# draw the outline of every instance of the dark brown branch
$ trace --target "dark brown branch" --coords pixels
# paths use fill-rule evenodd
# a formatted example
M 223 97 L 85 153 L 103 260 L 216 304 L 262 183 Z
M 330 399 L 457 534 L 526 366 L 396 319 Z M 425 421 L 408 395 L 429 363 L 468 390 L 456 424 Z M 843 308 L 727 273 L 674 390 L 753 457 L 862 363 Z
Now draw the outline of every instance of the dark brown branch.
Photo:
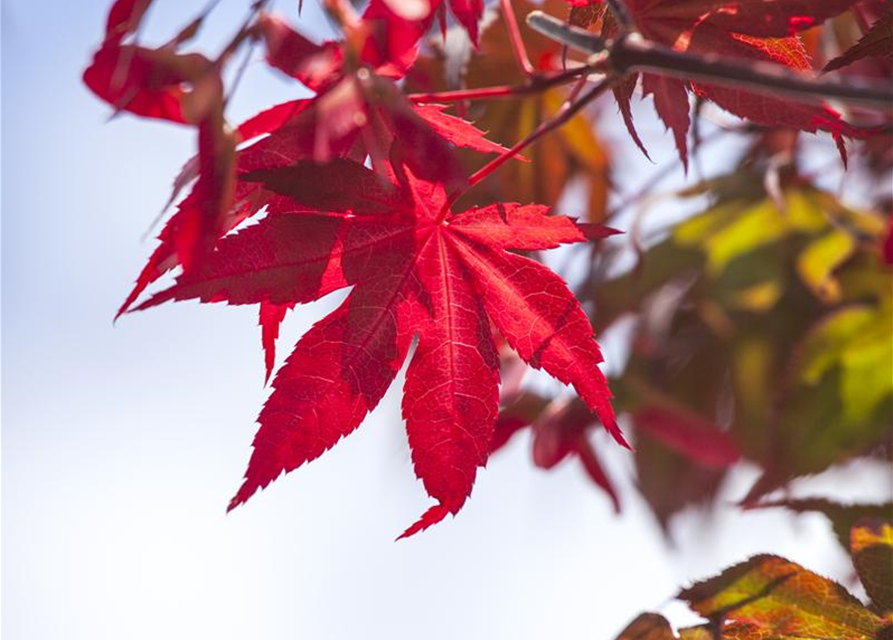
M 711 54 L 699 55 L 676 51 L 659 44 L 645 40 L 634 34 L 614 40 L 608 40 L 583 29 L 572 26 L 539 11 L 535 11 L 527 16 L 527 23 L 535 30 L 557 41 L 587 53 L 603 55 L 606 67 L 620 74 L 643 71 L 685 80 L 692 80 L 739 89 L 743 88 L 773 97 L 783 97 L 802 102 L 820 102 L 824 99 L 832 99 L 877 110 L 893 109 L 893 82 L 884 87 L 872 82 L 851 80 L 846 82 L 808 76 L 780 65 L 757 61 L 739 62 Z

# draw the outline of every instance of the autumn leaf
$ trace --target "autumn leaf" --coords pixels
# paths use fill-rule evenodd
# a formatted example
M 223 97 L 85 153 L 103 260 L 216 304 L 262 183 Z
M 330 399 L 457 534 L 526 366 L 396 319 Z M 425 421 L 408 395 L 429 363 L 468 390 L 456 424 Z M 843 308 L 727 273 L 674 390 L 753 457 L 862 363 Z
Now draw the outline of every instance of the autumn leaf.
M 246 144 L 232 157 L 223 153 L 215 155 L 215 138 L 207 138 L 208 153 L 198 155 L 233 164 L 237 174 L 288 166 L 301 162 L 324 163 L 343 158 L 363 160 L 369 155 L 377 170 L 387 173 L 395 140 L 402 158 L 420 172 L 453 188 L 463 185 L 466 175 L 454 152 L 454 146 L 484 153 L 500 153 L 504 148 L 484 138 L 482 132 L 466 121 L 443 112 L 440 104 L 412 105 L 401 95 L 387 77 L 399 77 L 414 58 L 418 34 L 412 42 L 412 53 L 382 49 L 370 35 L 380 32 L 381 22 L 375 2 L 366 11 L 362 20 L 357 16 L 351 41 L 313 43 L 276 16 L 264 14 L 258 24 L 267 46 L 268 64 L 317 91 L 316 97 L 278 104 L 252 117 L 237 128 L 234 138 Z M 119 310 L 119 316 L 129 309 L 147 287 L 179 264 L 188 264 L 191 253 L 181 251 L 198 243 L 207 251 L 218 239 L 263 209 L 273 195 L 256 182 L 236 180 L 230 206 L 210 227 L 197 227 L 205 208 L 221 206 L 200 178 L 159 234 L 159 244 Z M 177 180 L 171 200 L 200 173 L 200 161 L 187 163 Z M 375 67 L 345 68 L 345 60 L 356 58 L 357 52 L 350 48 L 359 37 L 360 61 Z
M 890 307 L 889 269 L 877 258 L 887 222 L 875 212 L 847 208 L 832 195 L 808 186 L 792 171 L 781 178 L 781 193 L 771 198 L 763 187 L 763 161 L 754 156 L 749 167 L 684 190 L 682 198 L 710 196 L 713 205 L 676 225 L 666 238 L 644 249 L 639 267 L 607 279 L 594 270 L 589 282 L 596 326 L 603 330 L 622 317 L 636 314 L 628 365 L 612 382 L 617 412 L 635 415 L 645 409 L 644 419 L 635 432 L 635 462 L 638 488 L 662 524 L 687 505 L 710 504 L 725 474 L 723 466 L 710 469 L 692 463 L 700 452 L 738 451 L 742 457 L 760 465 L 766 473 L 744 500 L 748 505 L 797 476 L 820 472 L 851 457 L 866 455 L 890 438 L 893 352 L 889 341 Z M 699 433 L 727 439 L 731 446 L 725 449 L 694 437 Z M 689 427 L 682 439 L 676 429 L 682 425 Z M 700 445 L 686 450 L 687 437 Z
M 665 618 L 657 613 L 642 613 L 617 636 L 617 640 L 791 640 L 807 638 L 824 638 L 828 640 L 873 640 L 889 637 L 893 604 L 893 528 L 887 515 L 887 519 L 873 518 L 864 519 L 852 527 L 852 559 L 862 583 L 872 600 L 870 609 L 841 585 L 778 556 L 760 555 L 726 569 L 715 577 L 697 583 L 679 593 L 677 598 L 687 603 L 693 612 L 708 620 L 705 624 L 679 629 L 676 634 Z
M 116 0 L 109 11 L 103 40 L 83 78 L 88 87 L 115 110 L 185 125 L 197 133 L 197 153 L 176 176 L 168 205 L 177 204 L 121 313 L 179 299 L 256 305 L 267 380 L 274 374 L 280 327 L 291 308 L 349 288 L 342 305 L 303 335 L 275 377 L 243 484 L 230 504 L 233 509 L 279 476 L 315 459 L 364 422 L 408 358 L 403 409 L 414 468 L 435 503 L 404 535 L 415 533 L 459 511 L 471 492 L 478 468 L 518 430 L 531 427 L 534 463 L 545 470 L 573 458 L 619 509 L 618 496 L 590 438 L 599 423 L 622 444 L 590 319 L 562 279 L 524 254 L 601 238 L 609 186 L 609 161 L 581 101 L 566 65 L 582 61 L 520 25 L 533 75 L 499 21 L 482 31 L 480 0 L 372 0 L 360 14 L 347 0 L 326 0 L 326 8 L 343 37 L 318 44 L 259 4 L 218 56 L 183 51 L 205 18 L 202 13 L 161 47 L 144 46 L 139 33 L 152 0 Z M 857 455 L 873 455 L 891 436 L 890 269 L 880 260 L 890 221 L 873 213 L 853 210 L 812 185 L 794 166 L 796 130 L 830 132 L 835 138 L 860 133 L 823 104 L 788 103 L 770 96 L 645 73 L 641 85 L 687 164 L 691 96 L 711 101 L 754 123 L 786 128 L 764 136 L 734 174 L 705 181 L 677 196 L 710 198 L 709 209 L 674 226 L 655 243 L 635 237 L 638 264 L 626 273 L 594 253 L 586 300 L 605 326 L 623 315 L 632 319 L 632 349 L 625 369 L 611 383 L 636 432 L 636 485 L 665 528 L 671 515 L 687 505 L 712 501 L 728 467 L 745 457 L 764 472 L 743 501 L 748 506 L 792 479 Z M 638 36 L 695 56 L 776 63 L 809 75 L 818 30 L 803 32 L 849 10 L 856 0 L 625 0 Z M 232 129 L 225 119 L 227 61 L 250 42 L 263 44 L 267 64 L 314 94 L 274 106 Z M 769 638 L 776 634 L 773 598 L 787 593 L 778 566 L 800 575 L 801 567 L 767 556 L 733 572 L 739 592 L 755 585 L 767 591 L 740 605 L 741 619 L 725 619 L 728 608 L 702 611 L 731 638 Z M 888 528 L 868 521 L 852 532 L 853 556 L 878 613 L 889 608 L 884 584 Z M 883 51 L 885 16 L 876 2 L 837 22 L 864 22 L 865 37 L 831 67 Z M 465 58 L 427 57 L 422 39 L 437 20 L 446 33 L 447 11 L 456 17 Z M 521 389 L 522 361 L 577 389 L 579 399 L 549 399 Z M 573 0 L 569 20 L 614 37 L 619 31 L 615 16 L 598 0 Z M 589 188 L 589 223 L 552 215 L 538 201 L 551 205 L 581 180 Z M 639 77 L 609 78 L 586 95 L 611 87 L 635 142 L 630 101 Z M 885 177 L 889 167 L 878 139 L 859 146 L 872 172 Z M 504 147 L 558 122 L 562 113 L 575 117 L 519 154 Z M 410 91 L 453 89 L 468 84 L 483 91 L 441 96 L 450 108 Z M 148 286 L 179 266 L 173 285 L 140 301 Z M 645 633 L 671 637 L 674 631 L 651 616 Z M 688 640 L 703 640 L 713 629 L 698 627 L 678 632 Z M 812 573 L 800 581 L 813 590 L 832 589 Z M 482 154 L 504 154 L 481 172 Z M 790 602 L 809 603 L 808 594 L 791 591 Z M 706 598 L 729 603 L 724 587 Z M 499 404 L 501 369 L 509 380 Z
M 675 640 L 675 635 L 668 621 L 662 615 L 655 613 L 643 613 L 638 616 L 621 631 L 616 638 L 616 640 Z
M 579 180 L 588 192 L 588 220 L 602 222 L 606 214 L 607 197 L 610 186 L 610 162 L 607 150 L 595 131 L 592 114 L 583 112 L 551 135 L 544 137 L 524 152 L 525 162 L 516 162 L 506 166 L 490 180 L 464 198 L 462 203 L 477 204 L 503 199 L 555 204 L 571 180 Z M 433 55 L 421 57 L 408 77 L 411 90 L 428 92 L 500 84 L 521 84 L 526 80 L 513 56 L 501 10 L 483 29 L 479 48 L 462 65 L 462 77 L 452 77 L 458 62 L 452 52 L 445 52 L 435 44 Z M 488 137 L 509 146 L 531 133 L 539 123 L 555 115 L 567 98 L 567 91 L 561 87 L 511 100 L 498 100 L 476 103 L 466 107 L 478 126 L 488 132 Z M 520 29 L 529 56 L 538 73 L 561 71 L 562 51 L 559 45 L 534 31 L 521 20 Z M 515 13 L 520 17 L 538 7 L 523 0 L 514 0 Z M 465 153 L 466 165 L 473 169 L 478 168 L 479 158 Z M 552 0 L 543 6 L 548 11 L 561 11 L 560 0 Z
M 690 54 L 777 63 L 799 71 L 809 72 L 811 68 L 807 54 L 797 34 L 849 9 L 856 0 L 806 0 L 795 2 L 752 0 L 686 0 L 670 3 L 659 0 L 637 0 L 627 4 L 636 28 L 646 39 Z M 860 135 L 858 131 L 843 121 L 838 113 L 826 105 L 805 105 L 788 102 L 769 96 L 707 84 L 658 77 L 647 73 L 642 75 L 644 96 L 652 95 L 658 116 L 672 133 L 681 159 L 687 165 L 687 137 L 690 125 L 688 92 L 707 98 L 734 114 L 760 124 L 777 127 L 789 127 L 809 132 L 828 131 L 836 137 Z M 579 26 L 597 28 L 606 36 L 616 35 L 618 27 L 613 17 L 605 15 L 606 5 L 599 0 L 572 2 L 571 22 Z M 629 103 L 636 76 L 632 76 L 625 85 L 615 88 L 615 95 L 633 139 L 640 142 L 633 126 Z
M 293 308 L 294 304 L 276 304 L 268 302 L 261 302 L 259 308 L 259 319 L 258 323 L 262 332 L 262 346 L 264 353 L 265 375 L 265 383 L 269 381 L 275 367 L 276 351 L 276 342 L 279 336 L 280 326 L 289 310 Z
M 761 555 L 728 569 L 716 577 L 696 584 L 680 592 L 679 598 L 687 602 L 696 613 L 710 619 L 752 624 L 774 634 L 785 636 L 804 637 L 818 629 L 823 637 L 850 638 L 873 638 L 881 622 L 879 618 L 867 610 L 861 602 L 837 584 L 785 559 L 769 555 Z
M 891 515 L 888 510 L 887 520 L 879 518 L 863 518 L 851 529 L 851 553 L 855 567 L 877 613 L 881 614 L 893 611 L 893 526 L 889 519 Z
M 597 418 L 584 402 L 578 400 L 566 401 L 550 401 L 528 392 L 522 392 L 507 406 L 501 409 L 495 427 L 495 432 L 491 445 L 491 454 L 504 447 L 514 434 L 525 427 L 531 427 L 533 431 L 532 459 L 537 467 L 548 471 L 569 457 L 576 458 L 591 481 L 608 496 L 616 513 L 622 511 L 619 496 L 592 443 L 590 435 Z
M 268 217 L 222 240 L 201 270 L 181 275 L 174 285 L 140 305 L 140 310 L 168 300 L 197 299 L 242 304 L 289 305 L 317 299 L 339 288 L 354 287 L 342 306 L 306 333 L 273 381 L 274 390 L 260 416 L 260 427 L 245 480 L 229 507 L 236 507 L 280 475 L 320 455 L 356 428 L 381 399 L 405 359 L 414 334 L 420 338 L 407 373 L 403 409 L 416 472 L 437 504 L 404 534 L 410 535 L 458 511 L 470 493 L 477 467 L 485 465 L 493 435 L 498 401 L 498 362 L 490 328 L 490 321 L 526 362 L 573 386 L 619 442 L 624 442 L 614 420 L 607 383 L 598 368 L 601 357 L 588 320 L 564 282 L 540 264 L 505 250 L 533 251 L 587 239 L 571 218 L 547 215 L 544 206 L 499 204 L 450 215 L 443 184 L 421 180 L 402 165 L 398 184 L 389 184 L 362 165 L 345 160 L 325 168 L 339 189 L 312 196 L 314 208 L 294 201 L 294 185 L 313 165 L 261 171 L 244 176 L 279 194 L 268 203 Z
M 676 407 L 671 404 L 644 405 L 633 413 L 633 421 L 638 428 L 648 433 L 669 448 L 706 467 L 725 468 L 738 461 L 741 456 L 738 446 L 730 436 L 719 429 L 715 424 L 684 408 Z
M 169 227 L 166 233 L 170 245 L 176 247 L 164 259 L 176 256 L 176 262 L 191 270 L 207 253 L 218 236 L 226 231 L 226 217 L 232 205 L 236 187 L 234 170 L 237 139 L 224 117 L 224 87 L 220 72 L 228 57 L 225 53 L 215 62 L 198 53 L 181 53 L 178 47 L 195 34 L 203 19 L 202 15 L 171 41 L 158 48 L 147 48 L 127 40 L 137 29 L 149 5 L 148 1 L 119 0 L 112 6 L 108 18 L 106 39 L 83 74 L 84 83 L 98 96 L 118 111 L 194 126 L 197 132 L 198 159 L 187 167 L 188 175 L 196 178 L 191 206 L 182 208 L 176 224 Z
M 117 0 L 110 9 L 107 19 L 106 34 L 106 40 L 123 38 L 126 34 L 133 33 L 137 29 L 152 0 Z
M 466 30 L 473 44 L 477 45 L 479 37 L 479 25 L 483 12 L 484 4 L 483 0 L 435 0 L 431 3 L 435 8 L 442 3 L 448 5 L 450 10 L 457 20 Z M 400 0 L 392 0 L 396 2 Z
M 888 59 L 893 57 L 893 10 L 888 8 L 863 36 L 859 41 L 839 56 L 830 61 L 824 67 L 823 72 L 828 72 L 840 69 L 867 57 L 879 57 Z

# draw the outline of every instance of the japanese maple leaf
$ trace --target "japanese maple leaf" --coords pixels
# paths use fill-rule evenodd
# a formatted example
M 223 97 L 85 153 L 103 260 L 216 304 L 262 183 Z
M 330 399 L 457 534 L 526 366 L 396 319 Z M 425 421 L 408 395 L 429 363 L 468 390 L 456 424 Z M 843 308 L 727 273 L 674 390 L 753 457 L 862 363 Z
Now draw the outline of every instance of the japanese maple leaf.
M 345 68 L 345 59 L 354 55 L 345 42 L 312 43 L 277 16 L 263 15 L 258 27 L 266 43 L 268 63 L 318 93 L 315 97 L 282 103 L 256 115 L 237 128 L 236 137 L 247 144 L 235 155 L 235 170 L 239 173 L 285 166 L 309 159 L 322 163 L 345 156 L 361 162 L 370 155 L 374 166 L 386 172 L 391 149 L 396 143 L 408 163 L 455 188 L 465 182 L 465 171 L 452 151 L 454 146 L 485 153 L 499 153 L 506 149 L 484 138 L 482 132 L 466 121 L 443 112 L 441 105 L 410 105 L 389 79 L 401 77 L 416 56 L 401 47 L 396 52 L 380 47 L 373 34 L 393 33 L 396 27 L 381 22 L 374 10 L 377 5 L 373 3 L 351 29 L 360 34 L 360 66 L 353 71 Z M 200 179 L 159 234 L 160 242 L 119 311 L 119 315 L 127 310 L 150 284 L 183 261 L 180 251 L 184 237 L 196 237 L 193 223 L 208 202 Z M 263 209 L 271 195 L 259 183 L 236 181 L 230 208 L 220 216 L 214 228 L 205 230 L 204 243 L 213 243 L 245 219 Z M 191 160 L 177 178 L 172 198 L 199 173 L 199 163 Z
M 400 141 L 408 154 L 419 153 L 417 169 L 436 171 L 443 182 L 463 182 L 465 171 L 449 149 L 447 142 L 486 152 L 502 152 L 504 148 L 484 140 L 481 133 L 459 119 L 443 115 L 437 107 L 410 104 L 389 80 L 402 78 L 415 60 L 417 50 L 392 52 L 370 35 L 382 19 L 372 10 L 380 5 L 374 2 L 355 25 L 346 29 L 345 40 L 315 45 L 279 18 L 268 16 L 262 20 L 262 31 L 267 42 L 268 60 L 271 65 L 298 80 L 318 94 L 307 106 L 306 122 L 295 122 L 294 132 L 305 138 L 312 136 L 314 160 L 321 162 L 346 154 L 361 160 L 368 152 L 374 162 L 387 162 L 386 155 L 393 141 Z M 285 143 L 294 146 L 283 129 L 273 136 L 277 149 Z M 362 152 L 352 149 L 362 131 Z M 346 63 L 358 55 L 361 65 Z
M 167 44 L 157 48 L 147 48 L 130 41 L 150 4 L 150 0 L 120 0 L 111 7 L 107 21 L 105 40 L 83 75 L 84 82 L 94 93 L 118 111 L 194 126 L 198 134 L 198 156 L 191 168 L 196 179 L 192 205 L 184 210 L 176 226 L 167 231 L 170 243 L 176 245 L 180 263 L 188 270 L 208 252 L 217 236 L 225 232 L 225 218 L 232 204 L 235 187 L 234 161 L 237 140 L 224 119 L 224 93 L 221 72 L 226 56 L 214 62 L 200 54 L 179 52 L 178 47 L 195 33 L 201 21 L 200 17 Z
M 466 31 L 473 44 L 477 46 L 479 38 L 479 24 L 483 14 L 484 0 L 429 0 L 385 0 L 374 0 L 382 6 L 381 11 L 388 11 L 398 18 L 408 22 L 423 25 L 426 31 L 436 17 L 443 27 L 446 23 L 446 14 L 447 8 Z
M 549 216 L 544 206 L 503 203 L 452 214 L 443 184 L 421 179 L 403 164 L 397 164 L 396 185 L 356 162 L 342 158 L 322 168 L 312 163 L 255 172 L 242 177 L 278 194 L 269 203 L 266 218 L 222 239 L 200 270 L 182 274 L 173 286 L 142 303 L 140 310 L 170 300 L 226 301 L 230 304 L 263 304 L 274 315 L 280 306 L 312 301 L 340 288 L 353 287 L 343 304 L 306 333 L 273 379 L 274 390 L 259 417 L 260 426 L 244 482 L 229 505 L 233 509 L 282 474 L 316 458 L 357 427 L 382 398 L 406 358 L 415 335 L 419 341 L 407 371 L 403 407 L 415 471 L 436 503 L 402 535 L 409 536 L 459 511 L 472 490 L 477 468 L 486 464 L 497 415 L 499 362 L 492 335 L 491 322 L 525 362 L 572 386 L 618 441 L 625 444 L 613 415 L 607 383 L 598 366 L 602 359 L 587 317 L 565 283 L 542 264 L 512 252 L 539 250 L 585 241 L 588 228 L 565 216 Z M 308 197 L 302 186 L 312 180 L 322 187 L 310 207 L 299 200 Z
M 887 6 L 877 21 L 866 31 L 861 39 L 839 56 L 826 64 L 822 71 L 827 72 L 840 69 L 868 57 L 877 57 L 889 60 L 893 59 L 893 7 Z
M 521 393 L 512 403 L 502 409 L 497 420 L 495 432 L 491 445 L 491 454 L 505 446 L 515 433 L 529 425 L 533 431 L 533 462 L 537 467 L 548 470 L 553 468 L 565 459 L 574 456 L 579 460 L 589 478 L 607 494 L 616 513 L 621 511 L 619 497 L 610 478 L 601 463 L 590 439 L 590 429 L 595 419 L 585 404 L 579 402 L 549 401 L 529 393 Z
M 812 70 L 809 59 L 797 34 L 849 9 L 857 0 L 626 0 L 625 4 L 638 30 L 645 38 L 681 51 L 703 55 L 717 55 L 730 59 L 772 62 L 805 72 Z M 823 130 L 832 133 L 839 142 L 840 135 L 857 136 L 859 131 L 842 120 L 837 112 L 825 105 L 804 105 L 742 90 L 701 83 L 692 83 L 647 73 L 643 77 L 643 94 L 653 96 L 656 112 L 673 135 L 681 159 L 687 166 L 687 137 L 690 126 L 688 91 L 705 97 L 734 114 L 762 125 L 787 127 L 812 132 Z M 603 34 L 615 35 L 617 25 L 600 0 L 570 0 L 575 7 L 570 21 L 584 27 L 601 21 Z M 634 141 L 645 151 L 633 125 L 630 101 L 638 76 L 634 74 L 613 91 Z M 589 5 L 599 5 L 594 12 Z
M 610 168 L 609 155 L 605 146 L 595 133 L 589 114 L 583 112 L 551 135 L 543 137 L 523 152 L 529 162 L 516 162 L 502 168 L 500 172 L 469 194 L 475 200 L 463 199 L 466 204 L 486 203 L 501 199 L 550 203 L 556 203 L 571 180 L 580 180 L 589 190 L 589 220 L 601 221 L 605 214 Z M 429 57 L 420 57 L 407 78 L 409 90 L 429 92 L 507 84 L 523 84 L 526 80 L 513 53 L 502 10 L 483 30 L 478 50 L 471 53 L 460 78 L 446 72 L 448 53 L 440 51 Z M 477 123 L 486 130 L 491 139 L 507 143 L 523 139 L 534 130 L 540 121 L 554 116 L 568 96 L 565 88 L 554 88 L 537 94 L 509 100 L 482 101 L 473 105 L 472 110 Z M 554 73 L 562 71 L 562 46 L 541 35 L 520 20 L 519 28 L 529 57 L 539 72 Z M 521 18 L 538 7 L 524 0 L 513 0 L 514 12 Z M 559 14 L 564 3 L 560 0 L 548 0 L 540 8 L 548 13 Z M 466 167 L 475 169 L 480 167 L 478 154 L 466 154 Z

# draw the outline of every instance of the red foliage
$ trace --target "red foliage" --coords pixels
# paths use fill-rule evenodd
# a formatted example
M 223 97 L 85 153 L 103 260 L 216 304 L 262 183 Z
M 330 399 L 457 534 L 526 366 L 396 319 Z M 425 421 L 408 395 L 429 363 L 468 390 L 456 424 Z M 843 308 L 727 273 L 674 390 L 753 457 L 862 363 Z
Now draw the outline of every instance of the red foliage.
M 857 0 L 802 0 L 793 2 L 778 0 L 686 0 L 669 2 L 665 0 L 626 0 L 626 5 L 637 30 L 646 38 L 679 51 L 725 58 L 777 63 L 803 72 L 811 68 L 806 51 L 797 34 L 849 9 Z M 734 114 L 763 125 L 788 127 L 810 132 L 827 131 L 835 135 L 857 136 L 860 132 L 844 122 L 836 111 L 825 105 L 798 104 L 761 94 L 696 82 L 687 82 L 646 73 L 643 77 L 643 94 L 653 96 L 657 114 L 672 133 L 682 162 L 687 165 L 688 158 L 687 139 L 690 127 L 688 92 L 707 98 Z M 618 25 L 601 0 L 569 0 L 576 10 L 571 12 L 571 22 L 583 26 L 600 24 L 602 33 L 610 37 L 618 33 Z M 629 102 L 637 79 L 633 75 L 625 84 L 613 90 L 631 135 L 642 147 L 634 128 Z
M 415 472 L 437 503 L 403 534 L 409 536 L 459 511 L 470 494 L 478 467 L 522 425 L 535 424 L 535 464 L 548 469 L 573 453 L 619 509 L 618 498 L 587 436 L 595 416 L 619 443 L 627 445 L 617 425 L 590 320 L 564 281 L 537 261 L 517 254 L 603 238 L 613 230 L 548 213 L 547 206 L 500 202 L 455 213 L 452 206 L 469 188 L 546 131 L 536 130 L 510 151 L 486 138 L 471 122 L 445 112 L 445 106 L 406 97 L 398 83 L 416 63 L 422 38 L 449 10 L 477 46 L 482 0 L 372 0 L 360 15 L 344 0 L 326 0 L 326 8 L 343 31 L 343 40 L 314 43 L 255 2 L 255 14 L 216 58 L 181 51 L 202 24 L 203 14 L 160 48 L 139 45 L 137 33 L 152 0 L 116 0 L 109 13 L 104 40 L 84 74 L 85 85 L 116 110 L 194 127 L 198 152 L 176 178 L 170 202 L 189 189 L 159 235 L 159 244 L 118 313 L 129 311 L 149 286 L 174 268 L 182 268 L 173 285 L 135 306 L 142 310 L 173 299 L 258 305 L 267 379 L 272 375 L 280 324 L 290 308 L 351 286 L 343 305 L 306 332 L 274 379 L 272 392 L 258 419 L 260 426 L 244 482 L 229 506 L 236 507 L 278 477 L 321 455 L 357 427 L 382 398 L 418 339 L 406 375 L 403 408 Z M 802 71 L 810 66 L 798 33 L 848 9 L 856 0 L 684 0 L 627 0 L 632 19 L 641 36 L 685 52 L 778 63 Z M 795 104 L 741 90 L 644 74 L 643 84 L 686 164 L 690 91 L 756 123 L 851 136 L 855 131 L 827 106 Z M 263 42 L 268 64 L 312 90 L 314 97 L 278 104 L 232 129 L 226 121 L 223 71 L 242 43 Z M 581 398 L 537 420 L 505 414 L 498 425 L 500 360 L 494 341 L 494 328 L 526 363 L 573 387 Z M 734 444 L 694 414 L 647 406 L 632 417 L 640 428 L 700 465 L 724 467 L 740 456 Z M 615 36 L 618 23 L 598 0 L 574 3 L 571 21 Z M 525 87 L 491 87 L 489 97 L 534 93 L 578 78 L 552 69 Z M 886 46 L 887 14 L 877 29 L 829 67 L 839 67 Z M 629 131 L 640 147 L 629 105 L 637 77 L 609 77 Z M 500 156 L 473 174 L 457 149 Z M 524 53 L 517 27 L 510 25 L 512 48 L 524 68 Z M 555 114 L 556 125 L 575 97 Z M 260 213 L 267 214 L 254 224 L 242 224 Z

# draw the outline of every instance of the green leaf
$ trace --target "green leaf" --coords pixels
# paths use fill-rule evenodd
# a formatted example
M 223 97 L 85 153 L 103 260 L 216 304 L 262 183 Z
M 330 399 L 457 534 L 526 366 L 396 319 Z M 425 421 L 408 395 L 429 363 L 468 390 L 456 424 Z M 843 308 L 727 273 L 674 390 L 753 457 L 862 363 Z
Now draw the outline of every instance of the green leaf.
M 840 282 L 833 276 L 834 271 L 852 255 L 856 247 L 856 241 L 850 234 L 838 229 L 834 229 L 810 243 L 800 255 L 797 261 L 797 270 L 802 280 L 813 292 L 818 298 L 827 303 L 839 302 L 841 296 Z
M 862 306 L 845 308 L 825 318 L 811 333 L 804 342 L 798 368 L 798 378 L 808 386 L 817 386 L 826 375 L 833 374 L 835 368 L 839 369 L 840 395 L 843 412 L 842 418 L 849 425 L 869 420 L 877 407 L 883 403 L 888 404 L 893 391 L 893 342 L 890 337 L 890 329 L 893 324 L 893 306 L 885 304 L 879 307 Z

